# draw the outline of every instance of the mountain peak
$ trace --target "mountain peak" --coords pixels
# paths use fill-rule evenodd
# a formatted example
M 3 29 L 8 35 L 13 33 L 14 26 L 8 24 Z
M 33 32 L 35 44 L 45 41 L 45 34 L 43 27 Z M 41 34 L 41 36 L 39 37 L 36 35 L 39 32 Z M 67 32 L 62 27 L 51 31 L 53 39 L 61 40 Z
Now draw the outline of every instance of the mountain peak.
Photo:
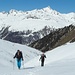
M 12 9 L 8 12 L 11 13 L 16 13 L 18 11 L 14 9 Z
M 50 10 L 53 10 L 49 7 L 51 6 L 49 6 L 42 9 L 45 10 L 43 11 L 50 12 Z

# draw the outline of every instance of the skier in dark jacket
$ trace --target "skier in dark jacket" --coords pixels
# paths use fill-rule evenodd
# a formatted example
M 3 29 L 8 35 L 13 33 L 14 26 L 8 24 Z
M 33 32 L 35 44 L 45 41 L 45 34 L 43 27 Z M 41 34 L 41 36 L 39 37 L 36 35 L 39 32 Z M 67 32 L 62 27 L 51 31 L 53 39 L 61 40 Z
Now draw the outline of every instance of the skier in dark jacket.
M 41 60 L 41 66 L 44 66 L 44 62 L 46 57 L 47 56 L 43 53 L 40 58 L 39 60 Z
M 23 56 L 21 51 L 19 50 L 18 49 L 14 57 L 12 58 L 17 58 L 17 65 L 20 70 L 21 65 L 21 61 L 23 61 Z

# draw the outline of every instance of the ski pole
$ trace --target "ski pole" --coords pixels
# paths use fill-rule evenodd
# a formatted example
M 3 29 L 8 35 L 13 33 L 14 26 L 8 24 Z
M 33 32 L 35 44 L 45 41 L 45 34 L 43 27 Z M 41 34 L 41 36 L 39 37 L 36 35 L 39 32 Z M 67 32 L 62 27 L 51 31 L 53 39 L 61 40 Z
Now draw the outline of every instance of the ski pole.
M 13 61 L 13 69 L 14 71 L 15 60 L 14 58 Z
M 23 69 L 24 67 L 24 61 L 23 59 L 22 63 Z

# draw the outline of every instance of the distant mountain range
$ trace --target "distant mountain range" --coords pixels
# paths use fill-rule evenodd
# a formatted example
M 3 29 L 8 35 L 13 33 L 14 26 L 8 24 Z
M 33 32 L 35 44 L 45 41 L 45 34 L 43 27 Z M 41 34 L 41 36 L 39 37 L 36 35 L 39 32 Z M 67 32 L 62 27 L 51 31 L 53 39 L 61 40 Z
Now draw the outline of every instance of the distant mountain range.
M 27 45 L 33 43 L 35 41 L 40 39 L 49 34 L 53 31 L 59 28 L 64 28 L 62 27 L 68 26 L 72 24 L 73 25 L 75 25 L 75 13 L 73 12 L 67 14 L 63 14 L 59 12 L 56 12 L 58 11 L 51 9 L 48 5 L 48 7 L 41 9 L 37 9 L 30 11 L 23 11 L 11 10 L 8 12 L 0 12 L 0 38 L 3 39 L 18 43 L 25 44 Z
M 16 31 L 20 30 L 19 31 L 33 30 L 33 32 L 36 31 L 40 30 L 44 28 L 44 26 L 48 26 L 56 28 L 60 28 L 71 24 L 74 23 L 75 23 L 75 13 L 73 12 L 67 14 L 63 14 L 58 12 L 57 11 L 50 8 L 51 7 L 47 7 L 42 9 L 37 9 L 30 11 L 23 11 L 11 10 L 8 12 L 0 12 L 0 27 L 5 26 L 10 26 L 10 30 Z

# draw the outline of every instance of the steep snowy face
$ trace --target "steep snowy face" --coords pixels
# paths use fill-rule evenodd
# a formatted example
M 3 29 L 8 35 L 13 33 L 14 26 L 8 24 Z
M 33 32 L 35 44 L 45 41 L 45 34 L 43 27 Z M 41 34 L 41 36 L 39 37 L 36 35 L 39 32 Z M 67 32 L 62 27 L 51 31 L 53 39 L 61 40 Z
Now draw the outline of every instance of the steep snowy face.
M 3 12 L 5 11 L 1 12 L 0 13 L 0 28 L 4 26 L 11 26 L 10 29 L 11 30 L 13 30 L 17 31 L 18 29 L 18 31 L 29 30 L 27 29 L 34 31 L 32 32 L 37 31 L 42 29 L 46 26 L 48 26 L 56 28 L 65 27 L 63 26 L 69 25 L 73 23 L 75 23 L 75 13 L 63 14 L 60 13 L 55 10 L 54 10 L 49 7 L 48 7 L 41 9 L 37 9 L 30 11 L 25 11 L 11 10 L 8 12 Z
M 65 18 L 66 19 L 69 21 L 69 20 L 73 22 L 75 24 L 74 20 L 75 22 L 75 13 L 74 12 L 70 12 L 72 13 L 64 14 L 63 15 Z

